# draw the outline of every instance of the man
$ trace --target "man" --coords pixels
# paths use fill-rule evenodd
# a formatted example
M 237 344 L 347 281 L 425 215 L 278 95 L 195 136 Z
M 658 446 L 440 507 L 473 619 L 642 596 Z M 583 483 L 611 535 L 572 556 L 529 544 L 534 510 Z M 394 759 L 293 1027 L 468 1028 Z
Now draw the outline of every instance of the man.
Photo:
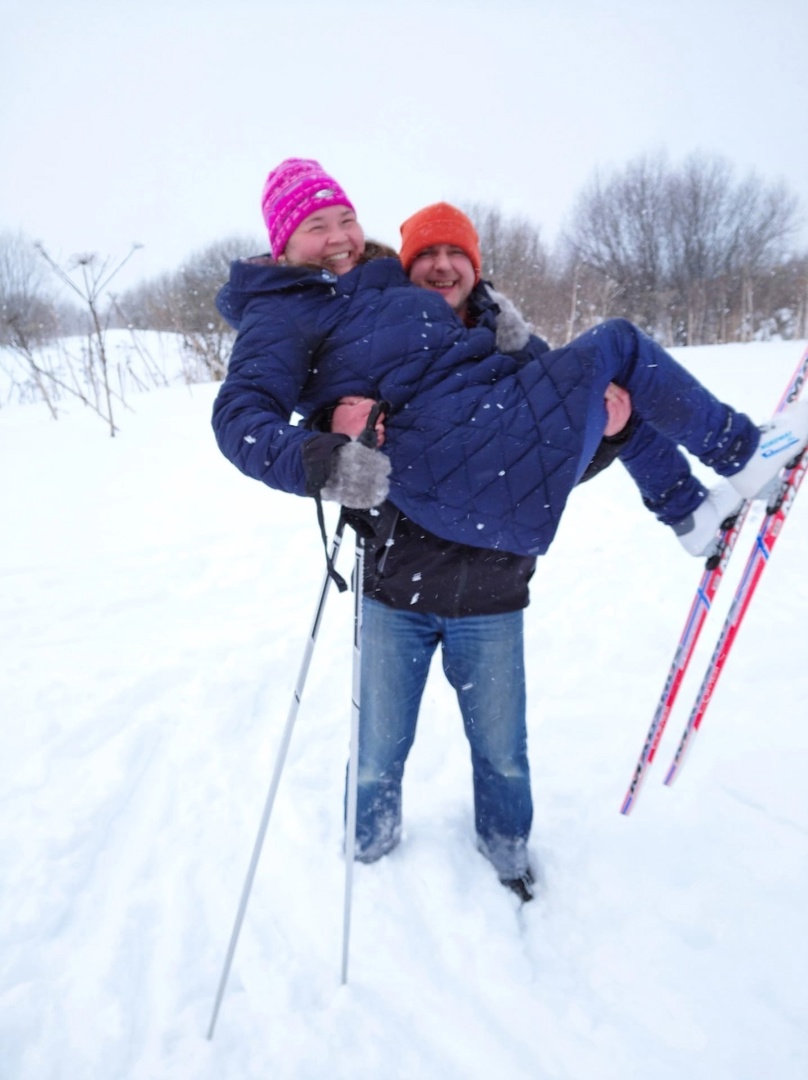
M 533 898 L 534 876 L 526 849 L 533 815 L 525 717 L 526 703 L 523 646 L 523 610 L 529 602 L 528 583 L 535 569 L 535 559 L 504 552 L 475 548 L 443 540 L 408 519 L 388 502 L 372 518 L 372 535 L 366 542 L 363 618 L 356 852 L 359 860 L 373 862 L 397 846 L 401 835 L 403 770 L 415 735 L 419 708 L 432 656 L 440 644 L 445 675 L 455 690 L 472 758 L 475 824 L 478 848 L 492 863 L 501 882 L 526 902 Z M 531 358 L 549 349 L 546 343 L 533 335 L 513 305 L 480 281 L 481 262 L 478 237 L 468 216 L 441 202 L 417 212 L 402 225 L 401 260 L 413 283 L 440 293 L 465 323 L 496 330 L 499 349 Z M 354 435 L 362 428 L 370 405 L 366 399 L 345 399 L 333 412 L 331 430 Z

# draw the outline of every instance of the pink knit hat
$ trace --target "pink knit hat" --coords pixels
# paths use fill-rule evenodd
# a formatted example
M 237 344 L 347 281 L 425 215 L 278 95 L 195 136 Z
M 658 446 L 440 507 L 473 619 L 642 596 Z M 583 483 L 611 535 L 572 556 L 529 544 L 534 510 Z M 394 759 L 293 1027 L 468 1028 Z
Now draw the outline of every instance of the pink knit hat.
M 291 235 L 304 219 L 319 209 L 337 205 L 354 209 L 353 205 L 339 184 L 325 172 L 316 160 L 288 158 L 270 172 L 264 185 L 261 202 L 263 215 L 267 226 L 272 254 L 276 259 L 282 254 Z

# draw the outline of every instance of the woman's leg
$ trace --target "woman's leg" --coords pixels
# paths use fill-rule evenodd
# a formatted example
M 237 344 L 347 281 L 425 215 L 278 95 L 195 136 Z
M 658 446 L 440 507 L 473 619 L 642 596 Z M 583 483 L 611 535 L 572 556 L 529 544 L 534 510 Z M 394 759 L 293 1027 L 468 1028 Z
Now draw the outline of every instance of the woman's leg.
M 579 474 L 585 470 L 597 446 L 605 412 L 602 397 L 611 381 L 628 389 L 636 414 L 672 444 L 656 441 L 656 450 L 642 450 L 642 460 L 629 458 L 629 469 L 638 481 L 644 498 L 661 502 L 669 524 L 673 524 L 682 543 L 693 555 L 705 554 L 704 543 L 710 544 L 721 521 L 736 508 L 741 499 L 762 498 L 783 467 L 808 444 L 808 403 L 794 403 L 760 428 L 755 426 L 749 417 L 719 400 L 653 340 L 627 321 L 618 319 L 601 324 L 571 343 L 571 348 L 582 350 L 595 371 Z M 675 453 L 675 442 L 729 481 L 728 485 L 716 485 L 688 517 L 676 522 L 677 498 L 694 499 L 695 488 L 686 459 Z
M 619 458 L 639 490 L 644 504 L 665 525 L 675 525 L 694 513 L 707 496 L 707 489 L 693 474 L 685 456 L 671 440 L 640 419 L 633 434 L 620 453 Z
M 585 453 L 594 452 L 593 442 L 602 435 L 602 422 L 605 412 L 602 399 L 609 382 L 614 382 L 630 391 L 633 409 L 639 417 L 675 444 L 683 447 L 722 476 L 731 476 L 740 471 L 754 453 L 760 439 L 760 432 L 749 417 L 718 399 L 656 342 L 626 320 L 614 319 L 599 325 L 577 338 L 568 347 L 587 351 L 595 371 Z

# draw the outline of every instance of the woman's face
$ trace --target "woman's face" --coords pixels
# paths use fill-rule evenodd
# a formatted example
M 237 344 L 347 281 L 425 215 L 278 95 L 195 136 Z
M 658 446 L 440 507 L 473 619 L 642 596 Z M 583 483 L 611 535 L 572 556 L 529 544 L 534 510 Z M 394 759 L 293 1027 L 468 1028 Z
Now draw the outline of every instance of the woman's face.
M 353 210 L 345 206 L 331 206 L 314 212 L 302 221 L 291 235 L 278 261 L 294 265 L 313 264 L 329 269 L 338 275 L 345 274 L 357 265 L 365 247 L 364 235 Z

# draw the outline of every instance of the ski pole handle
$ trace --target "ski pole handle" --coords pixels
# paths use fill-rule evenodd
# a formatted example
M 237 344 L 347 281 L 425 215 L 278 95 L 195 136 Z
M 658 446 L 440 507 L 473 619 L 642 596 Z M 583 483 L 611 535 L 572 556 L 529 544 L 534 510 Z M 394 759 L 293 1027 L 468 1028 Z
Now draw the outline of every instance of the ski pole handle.
M 389 401 L 382 399 L 374 404 L 369 412 L 365 428 L 356 440 L 368 448 L 375 449 L 378 443 L 378 434 L 376 430 L 376 424 L 380 418 L 384 419 L 390 411 L 391 406 Z

